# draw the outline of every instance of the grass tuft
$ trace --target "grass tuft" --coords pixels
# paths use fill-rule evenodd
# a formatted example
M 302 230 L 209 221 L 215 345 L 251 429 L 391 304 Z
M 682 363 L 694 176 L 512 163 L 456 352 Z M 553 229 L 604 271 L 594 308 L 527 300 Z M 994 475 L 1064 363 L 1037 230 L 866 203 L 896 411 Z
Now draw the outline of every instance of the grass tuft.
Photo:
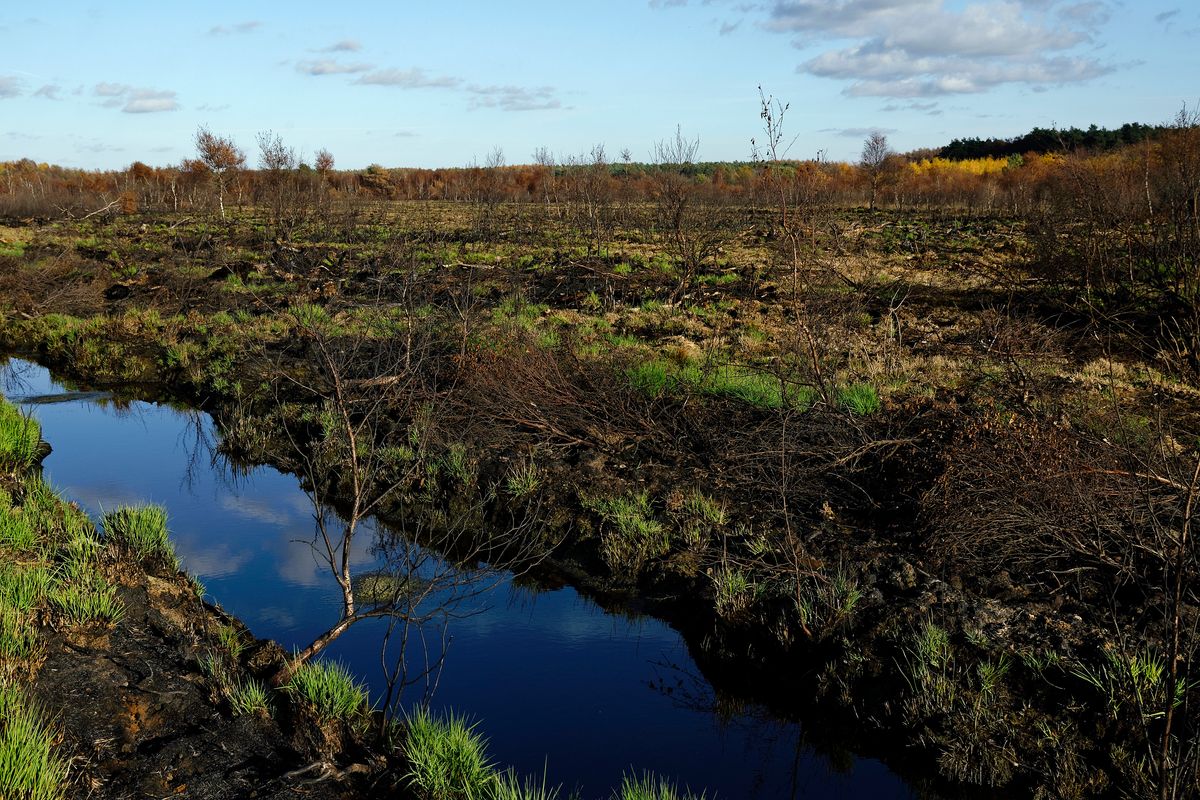
M 15 406 L 0 399 L 0 467 L 13 472 L 24 472 L 30 469 L 37 460 L 41 439 L 41 431 L 39 423 L 31 417 L 24 414 Z
M 487 797 L 495 788 L 497 777 L 486 755 L 484 740 L 464 718 L 451 713 L 441 717 L 434 715 L 426 709 L 419 709 L 406 719 L 405 755 L 410 766 L 405 776 L 410 786 L 422 800 L 454 800 Z
M 26 513 L 9 510 L 0 511 L 0 546 L 5 547 L 19 553 L 31 553 L 37 550 L 40 544 L 40 538 Z
M 27 616 L 11 609 L 0 608 L 0 662 L 6 662 L 4 673 L 9 674 L 9 669 L 21 667 L 37 653 L 37 631 Z
M 645 771 L 642 775 L 626 775 L 623 779 L 621 786 L 613 795 L 613 800 L 704 800 L 705 794 L 695 795 L 687 790 L 679 790 L 675 784 L 668 780 Z
M 534 495 L 540 488 L 543 480 L 541 472 L 537 465 L 531 461 L 524 461 L 511 469 L 505 480 L 505 488 L 512 497 L 520 499 Z
M 104 516 L 104 528 L 109 541 L 124 549 L 139 561 L 158 561 L 176 570 L 180 567 L 169 537 L 167 526 L 167 512 L 162 506 L 146 505 L 119 508 Z
M 881 407 L 881 402 L 876 389 L 868 384 L 858 383 L 840 388 L 837 393 L 839 405 L 848 412 L 862 416 L 873 414 L 879 411 Z
M 631 576 L 636 576 L 648 559 L 664 556 L 670 549 L 670 533 L 664 525 L 654 517 L 648 493 L 642 492 L 623 496 L 604 498 L 583 498 L 584 505 L 601 517 L 605 524 L 601 532 L 601 547 L 606 562 L 614 574 L 626 572 Z
M 562 788 L 557 786 L 552 787 L 547 785 L 545 775 L 539 781 L 532 777 L 528 776 L 522 779 L 511 769 L 496 775 L 487 800 L 557 800 Z
M 356 682 L 347 668 L 337 662 L 319 661 L 304 663 L 298 667 L 284 688 L 310 704 L 321 719 L 353 722 L 370 710 L 369 698 L 365 686 Z
M 124 605 L 117 595 L 116 587 L 97 574 L 89 577 L 76 580 L 52 592 L 50 598 L 52 605 L 71 622 L 82 625 L 97 622 L 108 624 L 115 624 L 123 618 L 125 611 Z
M 42 566 L 22 569 L 12 565 L 0 564 L 0 607 L 20 612 L 29 612 L 38 606 L 46 597 L 53 582 L 50 572 Z
M 18 689 L 0 684 L 0 796 L 8 800 L 58 800 L 64 796 L 67 777 L 67 765 L 54 751 L 54 734 L 44 721 L 38 708 Z
M 228 697 L 231 706 L 235 714 L 239 716 L 254 715 L 270 716 L 271 712 L 270 696 L 269 691 L 260 681 L 249 679 L 230 690 Z

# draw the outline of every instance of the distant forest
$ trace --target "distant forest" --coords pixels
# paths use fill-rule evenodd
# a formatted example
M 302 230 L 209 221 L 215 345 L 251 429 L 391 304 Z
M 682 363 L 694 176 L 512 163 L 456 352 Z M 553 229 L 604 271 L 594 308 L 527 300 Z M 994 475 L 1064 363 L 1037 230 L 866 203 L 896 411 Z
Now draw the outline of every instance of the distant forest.
M 956 139 L 938 151 L 938 156 L 951 160 L 962 160 L 982 158 L 1005 158 L 1015 155 L 1085 150 L 1095 152 L 1115 149 L 1156 137 L 1171 126 L 1127 123 L 1115 129 L 1102 128 L 1092 124 L 1087 130 L 1074 127 L 1064 129 L 1046 128 L 1035 128 L 1023 135 L 1011 138 L 970 138 Z

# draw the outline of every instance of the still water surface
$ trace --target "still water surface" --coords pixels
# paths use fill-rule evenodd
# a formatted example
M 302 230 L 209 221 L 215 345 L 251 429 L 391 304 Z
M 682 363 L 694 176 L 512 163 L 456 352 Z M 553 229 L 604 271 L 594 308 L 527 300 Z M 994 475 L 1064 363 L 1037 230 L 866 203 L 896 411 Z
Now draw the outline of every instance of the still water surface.
M 631 770 L 651 770 L 719 798 L 913 798 L 916 794 L 878 760 L 854 759 L 835 768 L 800 744 L 801 727 L 751 707 L 717 714 L 712 689 L 700 676 L 679 634 L 658 620 L 611 615 L 569 588 L 534 593 L 504 580 L 449 624 L 450 644 L 432 707 L 465 712 L 478 721 L 495 761 L 526 773 L 547 774 L 550 783 L 580 788 L 582 798 L 602 798 Z M 338 619 L 340 596 L 327 568 L 313 553 L 314 523 L 312 505 L 295 478 L 262 466 L 234 479 L 212 462 L 202 442 L 215 436 L 208 416 L 143 401 L 117 405 L 102 394 L 67 392 L 42 367 L 13 360 L 4 391 L 39 419 L 53 451 L 44 464 L 47 480 L 94 515 L 123 504 L 154 502 L 167 507 L 173 539 L 184 568 L 204 582 L 210 598 L 244 621 L 257 636 L 273 638 L 288 650 L 306 645 Z M 334 642 L 325 657 L 341 660 L 378 691 L 382 684 L 380 653 L 381 624 L 364 623 Z M 355 562 L 360 569 L 377 564 L 367 536 L 359 536 Z

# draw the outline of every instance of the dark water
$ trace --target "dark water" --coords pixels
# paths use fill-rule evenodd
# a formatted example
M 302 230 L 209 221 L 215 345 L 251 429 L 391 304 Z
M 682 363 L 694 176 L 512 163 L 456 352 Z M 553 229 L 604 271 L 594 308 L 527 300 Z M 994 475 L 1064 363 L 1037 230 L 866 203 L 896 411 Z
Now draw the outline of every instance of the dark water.
M 801 725 L 777 720 L 753 706 L 717 711 L 712 689 L 700 677 L 679 635 L 660 621 L 611 616 L 570 589 L 534 593 L 503 580 L 448 624 L 450 643 L 432 707 L 456 709 L 478 720 L 495 761 L 582 790 L 583 798 L 604 798 L 625 772 L 651 770 L 719 798 L 910 798 L 916 794 L 880 762 L 868 759 L 839 760 L 837 768 L 800 745 Z M 54 450 L 44 465 L 49 482 L 94 514 L 125 504 L 154 501 L 168 508 L 173 538 L 184 568 L 204 582 L 210 598 L 247 623 L 256 636 L 273 638 L 288 649 L 304 646 L 339 618 L 339 595 L 326 566 L 313 554 L 314 510 L 295 478 L 261 467 L 235 480 L 211 463 L 201 441 L 214 435 L 209 417 L 143 401 L 119 407 L 103 395 L 66 393 L 42 368 L 13 361 L 5 392 L 36 416 Z M 381 684 L 380 624 L 368 623 L 352 629 L 326 651 L 378 689 Z M 377 564 L 367 535 L 356 538 L 355 566 L 366 570 Z

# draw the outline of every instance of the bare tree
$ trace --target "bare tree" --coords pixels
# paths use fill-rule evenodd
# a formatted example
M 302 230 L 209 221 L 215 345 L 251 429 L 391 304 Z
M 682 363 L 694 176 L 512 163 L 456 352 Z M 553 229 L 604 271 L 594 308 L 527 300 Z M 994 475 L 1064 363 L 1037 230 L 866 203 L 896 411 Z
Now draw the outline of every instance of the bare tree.
M 879 131 L 874 131 L 864 142 L 859 164 L 868 177 L 870 185 L 870 192 L 869 209 L 874 210 L 876 203 L 878 190 L 884 175 L 889 160 L 894 154 L 888 143 L 886 135 Z
M 261 188 L 266 195 L 272 221 L 277 233 L 283 232 L 287 226 L 285 217 L 290 216 L 298 199 L 294 182 L 297 159 L 295 151 L 284 144 L 280 136 L 270 131 L 264 131 L 257 135 L 259 150 L 259 165 L 262 183 Z
M 387 282 L 390 302 L 377 301 L 351 308 L 355 332 L 349 334 L 322 311 L 310 306 L 287 312 L 297 340 L 310 354 L 306 370 L 277 369 L 276 405 L 280 410 L 303 408 L 307 411 L 284 426 L 290 441 L 289 468 L 301 477 L 312 505 L 315 528 L 313 551 L 340 589 L 341 607 L 337 621 L 293 656 L 275 680 L 282 683 L 301 664 L 317 655 L 350 628 L 368 618 L 389 620 L 382 648 L 389 704 L 406 688 L 423 679 L 431 690 L 444 656 L 445 624 L 456 616 L 463 601 L 492 588 L 511 570 L 523 570 L 535 564 L 548 553 L 536 507 L 505 524 L 486 524 L 484 508 L 495 489 L 475 485 L 447 467 L 447 449 L 461 462 L 469 457 L 439 427 L 436 395 L 431 384 L 436 349 L 430 324 L 419 315 L 415 274 L 398 282 L 393 274 Z M 356 575 L 354 554 L 362 552 L 361 537 L 374 533 L 373 550 L 383 556 L 381 567 Z M 441 480 L 458 480 L 462 497 L 452 512 L 431 492 Z M 419 644 L 423 665 L 414 671 L 405 659 L 411 644 Z M 372 520 L 385 511 L 400 527 L 388 528 Z M 424 488 L 424 504 L 415 502 L 413 492 Z M 400 650 L 389 657 L 388 646 L 398 642 Z M 430 624 L 441 634 L 427 635 Z
M 232 177 L 245 166 L 246 158 L 245 154 L 231 138 L 216 136 L 206 126 L 201 126 L 196 132 L 195 143 L 200 161 L 209 171 L 217 191 L 221 218 L 225 219 L 224 195 Z
M 702 187 L 692 177 L 700 139 L 688 139 L 682 133 L 681 125 L 677 127 L 674 137 L 656 142 L 654 149 L 655 172 L 652 193 L 654 204 L 654 227 L 666 248 L 675 258 L 681 271 L 673 297 L 678 297 L 690 287 L 705 263 L 716 255 L 728 234 L 722 213 L 721 202 L 714 192 L 704 193 L 712 187 Z

